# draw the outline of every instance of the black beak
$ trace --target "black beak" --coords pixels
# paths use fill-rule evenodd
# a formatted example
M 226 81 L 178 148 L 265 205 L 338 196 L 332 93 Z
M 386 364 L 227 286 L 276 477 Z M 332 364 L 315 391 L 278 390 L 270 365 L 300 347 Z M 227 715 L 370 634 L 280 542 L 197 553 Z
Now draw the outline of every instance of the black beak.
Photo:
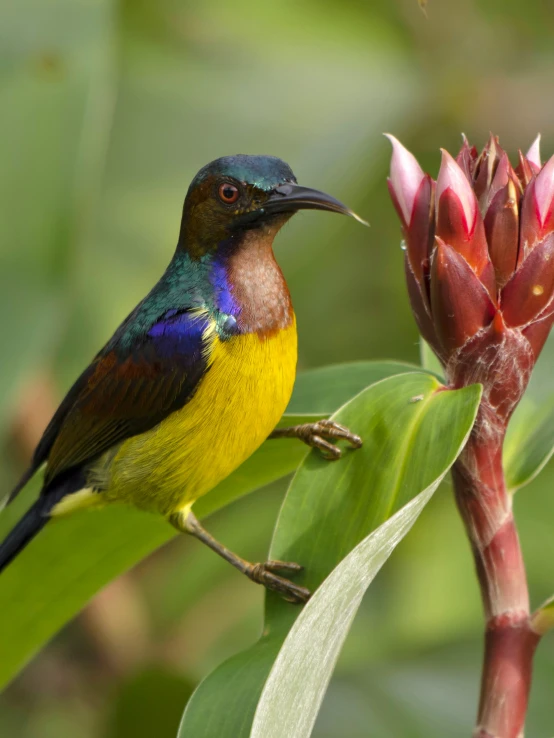
M 274 189 L 267 201 L 262 206 L 264 213 L 271 214 L 283 212 L 294 212 L 301 209 L 313 209 L 329 211 L 349 216 L 367 226 L 369 224 L 341 202 L 324 192 L 294 184 L 284 184 Z

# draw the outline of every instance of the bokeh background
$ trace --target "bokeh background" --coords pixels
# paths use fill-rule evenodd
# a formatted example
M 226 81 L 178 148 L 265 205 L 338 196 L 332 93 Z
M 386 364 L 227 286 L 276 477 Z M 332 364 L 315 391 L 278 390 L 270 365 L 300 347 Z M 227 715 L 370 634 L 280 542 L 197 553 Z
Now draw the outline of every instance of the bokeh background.
M 332 192 L 372 221 L 369 232 L 352 221 L 324 214 L 299 213 L 278 239 L 277 253 L 293 294 L 299 324 L 301 368 L 358 359 L 385 358 L 418 361 L 417 336 L 404 291 L 399 227 L 385 188 L 389 147 L 381 132 L 394 132 L 435 174 L 441 146 L 457 150 L 462 130 L 479 146 L 493 130 L 513 156 L 541 131 L 545 155 L 554 151 L 554 4 L 548 0 L 429 0 L 425 14 L 416 0 L 285 0 L 263 3 L 247 0 L 3 0 L 0 7 L 0 484 L 5 491 L 15 481 L 57 402 L 80 370 L 162 272 L 175 246 L 183 197 L 193 175 L 206 162 L 225 153 L 268 153 L 289 161 L 301 182 Z M 176 540 L 110 585 L 35 659 L 0 698 L 0 736 L 32 738 L 174 738 L 184 703 L 196 683 L 222 660 L 258 638 L 263 593 L 194 541 Z M 314 732 L 315 738 L 460 738 L 470 733 L 476 707 L 481 643 L 480 605 L 470 554 L 446 484 L 372 586 L 349 638 Z M 550 464 L 538 479 L 517 496 L 516 506 L 534 604 L 553 593 L 554 464 Z M 275 484 L 221 511 L 211 519 L 210 530 L 251 560 L 264 559 L 286 484 Z M 554 638 L 546 639 L 538 652 L 527 734 L 547 738 L 553 734 Z M 543 359 L 544 376 L 553 364 Z

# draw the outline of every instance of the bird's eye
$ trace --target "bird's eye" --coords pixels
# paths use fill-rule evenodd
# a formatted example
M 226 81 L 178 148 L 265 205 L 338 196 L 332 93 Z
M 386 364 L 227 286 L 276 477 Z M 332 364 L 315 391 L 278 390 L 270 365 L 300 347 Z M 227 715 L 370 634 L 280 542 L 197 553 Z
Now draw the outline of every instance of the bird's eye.
M 229 183 L 224 183 L 220 185 L 218 192 L 220 198 L 224 203 L 229 204 L 233 204 L 238 200 L 239 196 L 239 192 L 238 188 L 234 185 Z

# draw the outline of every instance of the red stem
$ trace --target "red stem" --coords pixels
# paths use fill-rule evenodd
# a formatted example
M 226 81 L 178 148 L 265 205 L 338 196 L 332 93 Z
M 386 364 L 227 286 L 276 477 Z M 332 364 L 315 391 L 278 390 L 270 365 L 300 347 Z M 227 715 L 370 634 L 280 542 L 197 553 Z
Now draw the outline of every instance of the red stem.
M 507 492 L 502 464 L 502 447 L 506 427 L 492 411 L 482 406 L 476 425 L 465 449 L 453 468 L 455 495 L 472 547 L 482 595 L 486 622 L 484 659 L 477 724 L 473 736 L 477 738 L 522 738 L 531 680 L 533 654 L 540 637 L 530 627 L 529 599 L 526 574 L 512 509 L 511 495 Z

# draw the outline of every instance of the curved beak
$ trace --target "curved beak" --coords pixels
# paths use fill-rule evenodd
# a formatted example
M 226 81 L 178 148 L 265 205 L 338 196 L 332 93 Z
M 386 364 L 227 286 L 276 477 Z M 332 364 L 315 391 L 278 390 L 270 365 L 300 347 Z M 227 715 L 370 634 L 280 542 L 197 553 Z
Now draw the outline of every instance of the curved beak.
M 270 214 L 284 212 L 293 212 L 303 209 L 313 209 L 334 212 L 352 217 L 367 227 L 369 224 L 341 202 L 326 193 L 299 185 L 287 183 L 274 189 L 262 207 L 265 213 Z

